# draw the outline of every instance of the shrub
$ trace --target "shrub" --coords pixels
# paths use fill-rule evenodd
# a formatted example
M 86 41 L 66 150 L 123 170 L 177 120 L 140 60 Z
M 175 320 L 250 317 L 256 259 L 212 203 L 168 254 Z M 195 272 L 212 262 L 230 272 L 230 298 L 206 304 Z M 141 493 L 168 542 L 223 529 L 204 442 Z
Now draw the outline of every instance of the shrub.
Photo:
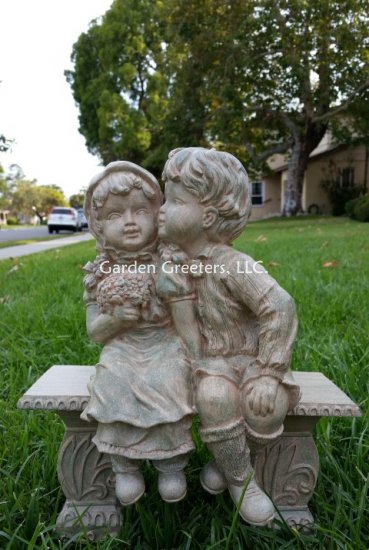
M 8 217 L 7 220 L 7 225 L 17 225 L 18 223 L 17 219 L 14 217 Z
M 341 168 L 331 159 L 323 170 L 325 177 L 321 182 L 321 186 L 327 194 L 332 206 L 332 216 L 340 216 L 345 214 L 345 207 L 346 203 L 356 198 L 361 194 L 361 190 L 359 186 L 355 184 L 354 177 L 354 168 L 350 165 L 344 168 Z
M 360 198 L 361 197 L 353 199 L 352 199 L 348 201 L 345 205 L 345 213 L 351 218 L 353 218 L 354 210 L 356 204 Z
M 346 212 L 350 217 L 359 221 L 365 222 L 369 222 L 369 194 L 362 196 L 355 199 L 347 202 L 345 208 Z
M 339 216 L 344 215 L 345 211 L 345 206 L 347 202 L 350 202 L 358 196 L 360 192 L 360 188 L 354 184 L 350 184 L 342 185 L 339 181 L 329 180 L 325 180 L 321 182 L 322 188 L 326 191 L 332 205 L 332 216 Z

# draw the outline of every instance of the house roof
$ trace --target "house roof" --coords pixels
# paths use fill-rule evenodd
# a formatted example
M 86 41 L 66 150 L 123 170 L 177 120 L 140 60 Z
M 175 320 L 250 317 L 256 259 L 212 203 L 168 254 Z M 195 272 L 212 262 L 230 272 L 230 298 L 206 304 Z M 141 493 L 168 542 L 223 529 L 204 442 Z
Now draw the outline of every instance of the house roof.
M 339 144 L 333 141 L 333 138 L 330 132 L 326 132 L 326 133 L 316 148 L 312 152 L 308 158 L 314 158 L 328 153 L 345 145 Z M 277 154 L 279 155 L 274 155 L 268 159 L 267 163 L 270 169 L 274 172 L 281 172 L 286 170 L 288 165 L 287 162 L 287 155 Z

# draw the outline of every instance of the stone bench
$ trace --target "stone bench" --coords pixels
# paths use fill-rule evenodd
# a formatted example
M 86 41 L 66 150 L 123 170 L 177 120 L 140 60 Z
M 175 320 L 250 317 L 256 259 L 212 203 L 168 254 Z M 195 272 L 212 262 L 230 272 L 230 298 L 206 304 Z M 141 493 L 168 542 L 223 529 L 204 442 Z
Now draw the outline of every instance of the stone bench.
M 118 533 L 121 525 L 121 512 L 114 490 L 114 479 L 108 457 L 99 453 L 92 441 L 97 425 L 80 420 L 80 414 L 89 400 L 87 385 L 94 372 L 94 366 L 54 365 L 18 401 L 18 409 L 56 411 L 65 423 L 66 431 L 59 450 L 57 470 L 60 483 L 67 500 L 57 519 L 57 530 L 61 535 L 70 536 L 82 530 L 81 521 L 92 539 L 105 536 L 108 532 L 113 535 Z M 295 381 L 301 386 L 302 396 L 299 405 L 286 417 L 284 433 L 272 444 L 258 451 L 254 459 L 254 465 L 258 482 L 271 497 L 283 518 L 288 524 L 305 528 L 312 525 L 313 519 L 308 504 L 313 494 L 319 470 L 319 457 L 312 435 L 314 426 L 322 416 L 360 416 L 360 408 L 332 382 L 319 372 L 294 372 Z

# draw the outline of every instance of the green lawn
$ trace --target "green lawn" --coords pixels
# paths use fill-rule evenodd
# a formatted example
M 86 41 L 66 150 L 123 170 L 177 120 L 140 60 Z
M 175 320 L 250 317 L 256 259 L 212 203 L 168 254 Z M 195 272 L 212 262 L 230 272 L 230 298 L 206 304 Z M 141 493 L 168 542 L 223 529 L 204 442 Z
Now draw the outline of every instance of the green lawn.
M 233 506 L 227 494 L 212 498 L 199 487 L 198 474 L 206 453 L 203 448 L 192 459 L 188 469 L 189 487 L 187 499 L 171 506 L 160 501 L 155 485 L 155 473 L 147 470 L 148 494 L 136 505 L 123 511 L 124 523 L 120 538 L 92 544 L 86 540 L 60 543 L 52 530 L 63 499 L 56 476 L 57 450 L 64 432 L 61 422 L 54 413 L 17 411 L 16 402 L 31 384 L 52 364 L 95 364 L 99 348 L 88 341 L 85 333 L 81 266 L 94 256 L 94 243 L 90 242 L 21 258 L 18 269 L 11 269 L 16 262 L 8 260 L 0 262 L 0 329 L 1 350 L 0 391 L 0 548 L 143 548 L 219 549 L 230 548 L 280 549 L 311 548 L 364 550 L 369 547 L 368 465 L 369 319 L 369 225 L 342 219 L 317 218 L 253 222 L 236 242 L 236 247 L 263 262 L 272 275 L 295 298 L 299 319 L 299 330 L 292 368 L 296 370 L 319 370 L 329 377 L 359 404 L 363 412 L 362 418 L 322 419 L 315 432 L 321 463 L 321 473 L 311 505 L 317 524 L 315 533 L 310 538 L 284 527 L 279 532 L 253 528 L 239 521 L 232 533 Z

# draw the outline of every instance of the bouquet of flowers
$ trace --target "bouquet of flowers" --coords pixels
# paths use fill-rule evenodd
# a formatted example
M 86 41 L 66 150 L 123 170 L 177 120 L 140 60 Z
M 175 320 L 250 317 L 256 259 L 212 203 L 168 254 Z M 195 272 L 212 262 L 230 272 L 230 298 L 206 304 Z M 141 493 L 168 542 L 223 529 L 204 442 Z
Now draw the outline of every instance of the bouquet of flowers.
M 137 309 L 144 308 L 148 306 L 151 294 L 151 288 L 153 284 L 152 279 L 145 274 L 127 272 L 123 274 L 119 273 L 110 275 L 99 284 L 97 290 L 97 303 L 101 312 L 113 314 L 115 307 L 128 304 L 137 308 Z

